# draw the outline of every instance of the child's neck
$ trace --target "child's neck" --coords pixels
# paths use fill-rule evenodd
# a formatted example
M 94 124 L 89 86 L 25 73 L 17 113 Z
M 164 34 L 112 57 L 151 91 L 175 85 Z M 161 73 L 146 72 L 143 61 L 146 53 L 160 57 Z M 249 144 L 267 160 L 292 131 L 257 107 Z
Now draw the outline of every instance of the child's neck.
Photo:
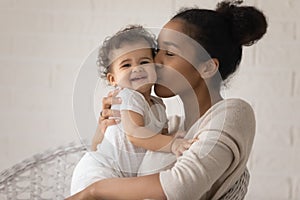
M 136 91 L 142 94 L 147 102 L 150 106 L 154 104 L 153 103 L 151 99 L 151 90 L 146 90 L 148 91 Z

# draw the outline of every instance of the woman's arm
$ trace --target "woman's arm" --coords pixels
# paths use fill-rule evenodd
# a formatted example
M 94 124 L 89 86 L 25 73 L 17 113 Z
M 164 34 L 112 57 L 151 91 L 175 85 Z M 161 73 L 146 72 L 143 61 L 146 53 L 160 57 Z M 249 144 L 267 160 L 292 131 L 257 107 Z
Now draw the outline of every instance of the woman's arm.
M 151 199 L 162 200 L 166 199 L 166 197 L 161 186 L 159 178 L 159 174 L 153 174 L 147 176 L 127 178 L 115 178 L 102 180 L 92 184 L 84 190 L 66 199 L 67 200 L 99 200 L 103 199 L 126 200 L 132 200 Z
M 174 200 L 191 199 L 199 199 L 210 189 L 212 185 L 228 168 L 233 160 L 233 154 L 229 147 L 222 142 L 207 141 L 203 142 L 198 141 L 198 142 L 191 146 L 190 150 L 178 159 L 176 165 L 170 170 L 164 171 L 159 174 L 154 174 L 145 176 L 128 178 L 115 178 L 99 181 L 91 185 L 81 192 L 67 199 L 68 200 L 96 200 L 107 199 L 121 200 L 162 199 L 170 199 Z
M 198 142 L 191 146 L 190 150 L 178 159 L 176 165 L 170 170 L 164 171 L 159 174 L 154 174 L 140 177 L 122 178 L 115 178 L 102 180 L 92 184 L 84 190 L 66 200 L 95 200 L 108 199 L 121 200 L 162 199 L 170 199 L 174 200 L 191 199 L 200 199 L 211 187 L 214 182 L 226 171 L 233 161 L 233 153 L 227 145 L 222 142 L 209 141 L 201 142 L 201 138 Z
M 149 138 L 139 138 L 128 135 L 127 136 L 128 140 L 136 146 L 144 148 L 148 150 L 154 151 L 167 152 L 171 152 L 172 140 L 175 139 L 173 136 L 158 134 Z M 138 129 L 142 131 L 144 129 Z

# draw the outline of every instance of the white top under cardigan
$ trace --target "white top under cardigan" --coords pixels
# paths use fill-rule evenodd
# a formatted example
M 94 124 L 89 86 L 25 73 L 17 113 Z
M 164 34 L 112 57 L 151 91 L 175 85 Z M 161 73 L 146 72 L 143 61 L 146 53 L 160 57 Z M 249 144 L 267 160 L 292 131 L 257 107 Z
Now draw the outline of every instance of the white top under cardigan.
M 251 150 L 255 133 L 255 120 L 254 113 L 250 105 L 246 102 L 240 99 L 228 99 L 221 101 L 214 105 L 198 120 L 194 124 L 187 133 L 186 138 L 198 138 L 199 140 L 192 145 L 188 151 L 184 152 L 183 156 L 179 157 L 173 168 L 166 171 L 160 172 L 160 182 L 168 200 L 181 200 L 185 199 L 192 200 L 202 200 L 206 199 L 213 200 L 218 199 L 229 190 L 245 170 L 247 161 Z

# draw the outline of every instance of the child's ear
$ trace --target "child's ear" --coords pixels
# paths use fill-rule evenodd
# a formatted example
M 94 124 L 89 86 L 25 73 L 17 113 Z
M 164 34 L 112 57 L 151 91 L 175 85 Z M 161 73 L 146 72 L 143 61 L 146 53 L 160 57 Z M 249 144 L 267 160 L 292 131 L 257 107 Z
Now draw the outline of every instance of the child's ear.
M 107 79 L 110 85 L 115 86 L 117 85 L 114 75 L 112 73 L 108 73 L 107 75 Z
M 213 58 L 203 63 L 201 63 L 200 68 L 200 72 L 201 76 L 203 79 L 207 79 L 213 77 L 218 71 L 219 66 L 219 62 L 218 59 L 214 58 Z

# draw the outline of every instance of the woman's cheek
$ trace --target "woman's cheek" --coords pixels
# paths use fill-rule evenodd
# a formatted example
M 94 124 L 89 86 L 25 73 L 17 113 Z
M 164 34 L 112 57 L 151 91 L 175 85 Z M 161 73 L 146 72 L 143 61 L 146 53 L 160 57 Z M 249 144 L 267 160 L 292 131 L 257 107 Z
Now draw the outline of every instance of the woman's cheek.
M 158 79 L 157 81 L 158 85 L 155 88 L 155 90 L 156 94 L 162 97 L 170 97 L 175 95 L 178 91 L 178 85 L 180 85 L 181 79 L 182 76 L 175 70 L 174 69 L 165 67 L 163 70 L 162 69 L 158 75 Z

